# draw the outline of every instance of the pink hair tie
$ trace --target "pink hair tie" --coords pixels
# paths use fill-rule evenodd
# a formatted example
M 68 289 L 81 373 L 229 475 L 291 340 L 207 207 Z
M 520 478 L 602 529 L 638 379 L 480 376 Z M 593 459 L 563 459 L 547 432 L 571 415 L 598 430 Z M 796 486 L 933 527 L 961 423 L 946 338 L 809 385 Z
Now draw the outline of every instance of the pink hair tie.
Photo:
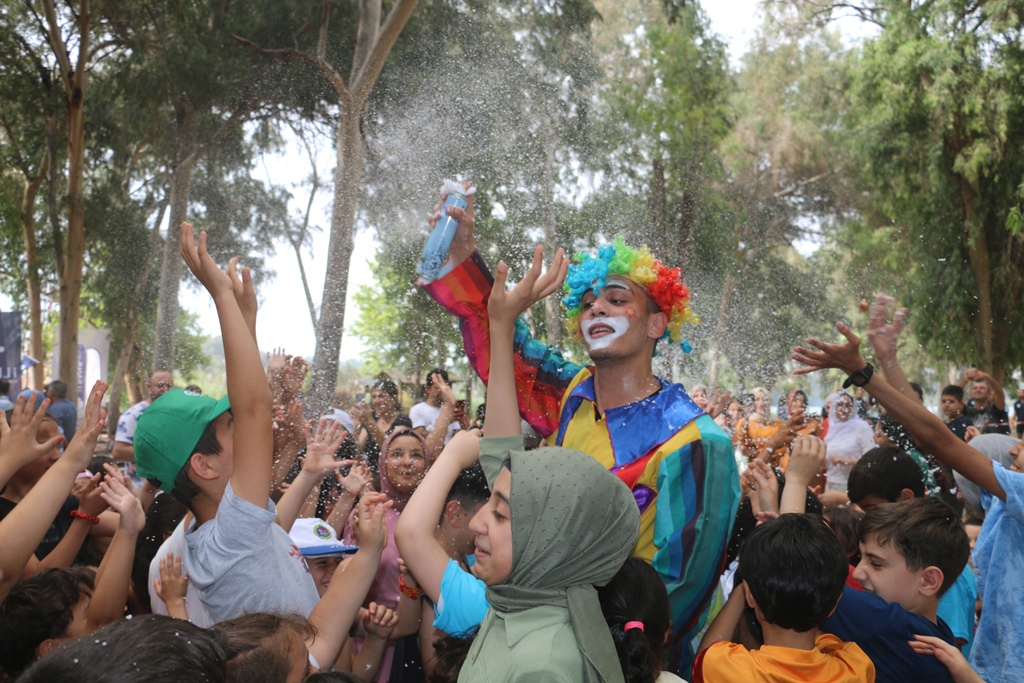
M 644 630 L 644 626 L 643 622 L 639 621 L 630 621 L 625 624 L 623 630 L 627 632 L 632 629 L 639 629 L 642 633 Z

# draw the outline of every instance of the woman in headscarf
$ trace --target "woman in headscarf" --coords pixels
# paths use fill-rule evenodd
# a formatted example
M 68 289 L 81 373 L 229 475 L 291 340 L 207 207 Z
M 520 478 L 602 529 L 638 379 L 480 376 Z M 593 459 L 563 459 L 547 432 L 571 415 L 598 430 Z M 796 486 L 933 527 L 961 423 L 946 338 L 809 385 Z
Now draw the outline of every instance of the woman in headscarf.
M 621 683 L 624 679 L 612 638 L 604 619 L 595 586 L 605 585 L 624 563 L 639 534 L 639 510 L 628 487 L 589 455 L 555 446 L 523 452 L 521 437 L 482 438 L 480 459 L 492 491 L 491 498 L 472 520 L 469 527 L 477 533 L 474 574 L 488 585 L 487 598 L 491 606 L 460 672 L 459 681 L 509 682 L 530 680 Z
M 372 601 L 396 610 L 400 597 L 399 575 L 399 556 L 394 534 L 399 517 L 424 476 L 427 468 L 425 439 L 410 428 L 399 427 L 384 440 L 379 463 L 380 469 L 380 489 L 394 505 L 384 513 L 388 540 L 382 553 L 376 576 L 367 595 L 367 602 Z M 377 681 L 388 681 L 395 654 L 395 644 L 400 641 L 392 641 L 385 652 Z M 358 545 L 358 539 L 355 534 L 357 523 L 353 509 L 344 532 L 344 542 L 350 545 Z M 404 646 L 415 647 L 415 637 L 401 641 Z M 353 653 L 358 652 L 362 639 L 353 639 Z
M 831 396 L 831 406 L 829 412 L 829 428 L 824 440 L 827 446 L 826 463 L 826 491 L 846 491 L 849 473 L 863 454 L 875 446 L 872 426 L 868 422 L 859 417 L 855 408 L 853 396 L 845 391 L 841 391 Z
M 773 416 L 771 410 L 771 393 L 766 389 L 759 387 L 753 390 L 754 402 L 754 411 L 745 421 L 743 433 L 739 435 L 740 445 L 748 460 L 761 459 L 766 459 L 767 453 L 766 448 L 768 440 L 783 427 L 783 423 Z

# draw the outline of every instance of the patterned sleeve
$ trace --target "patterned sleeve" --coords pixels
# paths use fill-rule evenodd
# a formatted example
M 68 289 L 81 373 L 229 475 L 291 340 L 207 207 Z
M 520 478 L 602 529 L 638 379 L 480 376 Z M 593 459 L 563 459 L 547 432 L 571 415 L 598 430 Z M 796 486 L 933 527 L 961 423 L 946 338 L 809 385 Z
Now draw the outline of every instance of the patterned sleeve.
M 542 436 L 547 437 L 557 429 L 561 396 L 582 367 L 564 360 L 559 351 L 532 338 L 525 323 L 521 319 L 516 322 L 514 341 L 514 358 L 515 377 L 520 415 Z M 459 317 L 466 354 L 476 372 L 486 384 L 488 379 L 490 345 L 487 302 L 493 283 L 493 277 L 477 251 L 471 257 L 456 266 L 441 279 L 420 283 L 430 296 L 449 312 Z
M 700 432 L 661 462 L 659 470 L 654 537 L 655 551 L 653 565 L 665 581 L 669 595 L 675 639 L 669 658 L 674 670 L 681 666 L 687 670 L 694 654 L 696 637 L 706 624 L 720 576 L 724 568 L 727 546 L 740 496 L 735 458 L 730 439 L 705 414 L 688 427 Z

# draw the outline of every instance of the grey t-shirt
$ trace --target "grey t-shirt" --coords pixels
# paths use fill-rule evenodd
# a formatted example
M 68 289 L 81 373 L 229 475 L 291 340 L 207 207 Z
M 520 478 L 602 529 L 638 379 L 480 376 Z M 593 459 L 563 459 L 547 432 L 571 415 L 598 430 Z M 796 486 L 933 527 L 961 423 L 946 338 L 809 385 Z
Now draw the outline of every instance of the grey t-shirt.
M 208 610 L 212 622 L 216 623 L 248 613 L 263 612 L 295 614 L 307 618 L 319 599 L 317 590 L 301 553 L 284 530 L 275 523 L 277 513 L 274 503 L 268 499 L 267 508 L 261 508 L 237 497 L 229 482 L 215 517 L 196 529 L 194 522 L 185 533 L 186 547 L 184 566 Z

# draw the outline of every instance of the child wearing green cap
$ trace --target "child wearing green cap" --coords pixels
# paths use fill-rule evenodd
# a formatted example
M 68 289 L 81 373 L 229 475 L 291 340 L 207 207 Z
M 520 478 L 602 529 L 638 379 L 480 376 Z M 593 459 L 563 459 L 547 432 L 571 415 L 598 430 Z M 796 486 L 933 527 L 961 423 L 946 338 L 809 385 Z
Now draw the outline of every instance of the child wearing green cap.
M 385 540 L 383 517 L 386 505 L 378 494 L 366 494 L 360 502 L 360 547 L 343 576 L 339 574 L 321 599 L 305 561 L 287 533 L 276 523 L 277 509 L 269 497 L 273 462 L 272 399 L 255 338 L 256 298 L 248 268 L 237 274 L 237 259 L 232 259 L 226 271 L 217 266 L 206 249 L 206 232 L 201 233 L 196 247 L 191 224 L 182 224 L 180 250 L 187 265 L 211 295 L 217 310 L 223 338 L 228 396 L 219 401 L 190 391 L 172 390 L 156 399 L 138 421 L 135 438 L 137 472 L 188 506 L 196 520 L 185 532 L 184 568 L 215 623 L 258 611 L 307 617 L 318 636 L 307 644 L 313 662 L 333 663 L 373 579 Z

